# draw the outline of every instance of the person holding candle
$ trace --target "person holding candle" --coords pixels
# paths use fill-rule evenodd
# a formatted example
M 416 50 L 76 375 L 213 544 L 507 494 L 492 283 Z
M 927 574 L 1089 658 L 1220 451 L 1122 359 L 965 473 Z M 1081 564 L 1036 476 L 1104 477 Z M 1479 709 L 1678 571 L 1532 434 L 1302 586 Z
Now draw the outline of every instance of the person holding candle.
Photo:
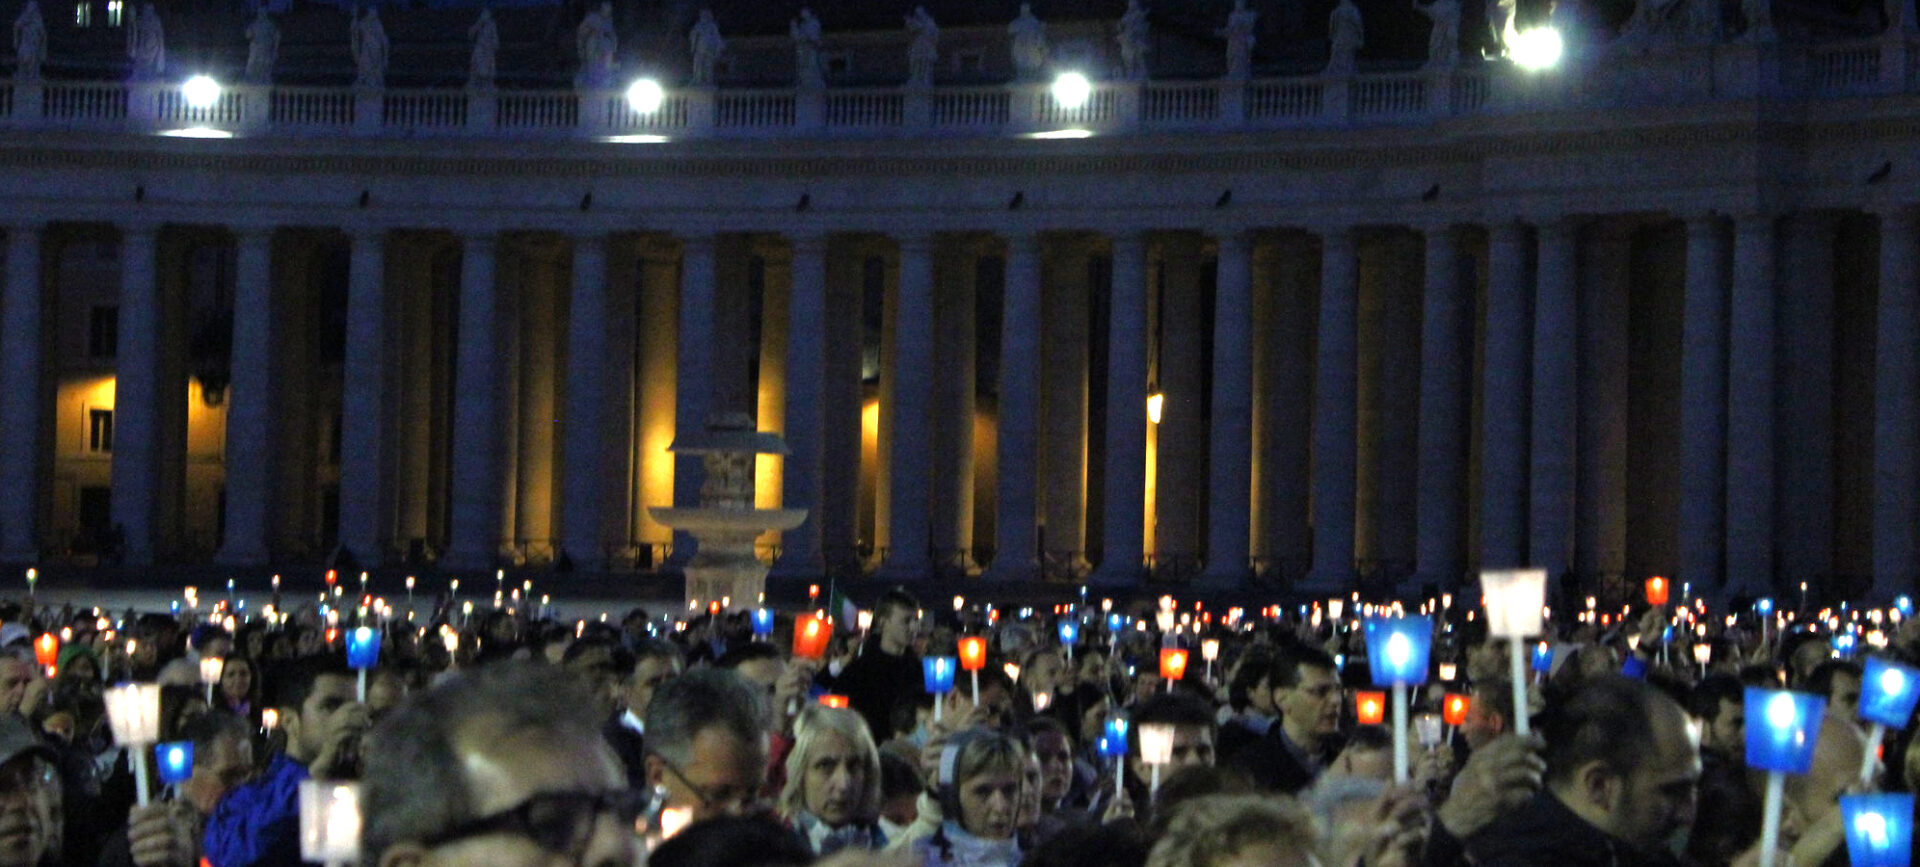
M 1189 766 L 1213 767 L 1216 762 L 1215 743 L 1218 727 L 1214 714 L 1204 702 L 1188 693 L 1158 693 L 1135 707 L 1130 718 L 1128 755 L 1129 787 L 1134 801 L 1139 804 L 1151 803 L 1148 780 L 1154 775 L 1142 756 L 1141 730 L 1148 725 L 1171 726 L 1171 741 L 1166 766 L 1160 770 L 1161 777 Z
M 1244 747 L 1230 762 L 1246 774 L 1264 791 L 1295 794 L 1309 787 L 1339 748 L 1339 726 L 1344 694 L 1338 680 L 1334 660 L 1322 650 L 1299 646 L 1286 651 L 1269 675 L 1273 695 L 1272 702 L 1280 714 L 1279 723 L 1269 728 L 1266 736 Z
M 816 856 L 826 856 L 842 850 L 879 850 L 888 842 L 876 823 L 880 809 L 881 760 L 863 718 L 853 711 L 815 705 L 804 709 L 795 723 L 796 741 L 786 760 L 786 783 L 777 803 L 781 817 L 803 836 Z
M 223 796 L 245 782 L 253 771 L 253 744 L 248 724 L 230 713 L 211 713 L 194 720 L 179 735 L 192 744 L 191 777 L 178 785 L 178 797 L 132 809 L 126 828 L 106 840 L 99 867 L 193 867 L 200 861 L 201 827 Z
M 864 718 L 874 739 L 883 738 L 889 731 L 893 709 L 903 699 L 916 698 L 921 675 L 921 658 L 913 649 L 913 641 L 919 618 L 920 605 L 917 598 L 897 586 L 883 594 L 872 609 L 872 625 L 858 655 L 835 676 L 823 674 L 817 680 L 832 693 L 848 696 L 850 707 Z
M 261 777 L 231 792 L 209 817 L 204 840 L 204 852 L 211 867 L 298 864 L 298 784 L 306 779 L 331 780 L 355 779 L 359 774 L 361 742 L 370 724 L 366 707 L 356 701 L 356 678 L 339 660 L 325 657 L 307 660 L 281 674 L 274 703 L 287 743 L 285 752 L 275 757 Z
M 361 792 L 361 862 L 368 865 L 441 865 L 451 867 L 528 867 L 558 863 L 582 865 L 630 865 L 639 861 L 635 824 L 642 801 L 627 788 L 617 760 L 599 736 L 590 690 L 564 668 L 517 661 L 468 669 L 433 688 L 410 697 L 375 729 L 369 741 L 369 765 L 385 769 L 364 779 Z
M 1688 829 L 1694 820 L 1695 788 L 1703 770 L 1689 720 L 1677 702 L 1643 682 L 1617 677 L 1592 679 L 1541 717 L 1539 728 L 1545 743 L 1545 788 L 1520 808 L 1503 814 L 1468 841 L 1467 847 L 1478 867 L 1518 867 L 1552 863 L 1566 864 L 1665 865 L 1673 862 L 1667 847 L 1674 836 Z

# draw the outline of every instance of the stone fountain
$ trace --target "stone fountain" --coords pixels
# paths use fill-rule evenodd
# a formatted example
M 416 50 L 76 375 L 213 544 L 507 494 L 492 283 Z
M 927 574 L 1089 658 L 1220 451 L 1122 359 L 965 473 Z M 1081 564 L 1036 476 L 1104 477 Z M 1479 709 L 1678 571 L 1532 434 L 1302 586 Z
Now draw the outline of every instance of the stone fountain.
M 785 455 L 789 452 L 781 435 L 756 431 L 752 419 L 744 414 L 721 414 L 709 418 L 704 430 L 693 435 L 677 437 L 668 450 L 674 454 L 701 455 L 705 474 L 698 508 L 649 507 L 652 518 L 671 529 L 688 533 L 697 542 L 695 555 L 684 568 L 687 600 L 692 608 L 701 609 L 711 602 L 730 599 L 732 608 L 753 608 L 761 597 L 769 567 L 755 556 L 755 540 L 766 531 L 787 531 L 801 524 L 809 513 L 804 509 L 759 509 L 754 507 L 755 458 L 762 454 Z

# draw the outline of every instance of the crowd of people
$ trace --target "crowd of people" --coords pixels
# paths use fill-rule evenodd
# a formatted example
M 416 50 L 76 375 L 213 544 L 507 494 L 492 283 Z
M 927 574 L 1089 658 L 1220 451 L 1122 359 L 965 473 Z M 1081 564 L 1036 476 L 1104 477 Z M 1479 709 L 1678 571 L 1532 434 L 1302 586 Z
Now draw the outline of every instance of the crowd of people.
M 1920 787 L 1920 740 L 1892 732 L 1877 766 L 1857 715 L 1864 655 L 1920 661 L 1920 626 L 1894 612 L 1807 611 L 1795 622 L 1738 607 L 1708 616 L 1703 603 L 1600 615 L 1591 608 L 1550 624 L 1523 699 L 1513 687 L 1506 646 L 1489 640 L 1473 606 L 1432 599 L 1433 662 L 1410 702 L 1422 723 L 1403 782 L 1395 782 L 1394 737 L 1355 695 L 1372 688 L 1358 600 L 1286 609 L 1211 611 L 1167 598 L 1007 611 L 959 600 L 935 609 L 894 587 L 853 623 L 836 617 L 824 651 L 797 654 L 792 616 L 769 630 L 751 610 L 659 618 L 637 609 L 619 622 L 556 620 L 543 604 L 460 614 L 450 598 L 416 614 L 302 611 L 234 619 L 232 610 L 136 614 L 0 603 L 0 865 L 248 866 L 301 864 L 300 785 L 307 780 L 358 782 L 360 862 L 368 867 L 441 864 L 738 867 L 832 864 L 1081 867 L 1680 865 L 1759 864 L 1764 777 L 1745 763 L 1746 687 L 1816 692 L 1827 702 L 1810 773 L 1788 777 L 1777 865 L 1846 864 L 1839 795 Z M 161 683 L 160 741 L 193 743 L 191 775 L 139 798 L 153 750 L 114 743 L 103 691 L 127 680 Z M 979 637 L 987 657 L 948 686 L 931 684 L 926 661 Z M 343 635 L 361 621 L 384 635 L 376 667 L 350 670 Z M 1166 680 L 1159 658 L 1166 647 L 1192 648 L 1196 663 Z

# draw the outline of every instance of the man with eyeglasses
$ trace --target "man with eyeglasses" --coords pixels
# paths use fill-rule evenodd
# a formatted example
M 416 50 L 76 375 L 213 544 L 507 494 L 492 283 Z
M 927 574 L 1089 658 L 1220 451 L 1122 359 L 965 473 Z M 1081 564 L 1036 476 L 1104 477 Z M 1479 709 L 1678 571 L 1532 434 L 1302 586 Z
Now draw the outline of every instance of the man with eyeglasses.
M 467 670 L 428 691 L 412 696 L 377 726 L 369 742 L 368 763 L 383 772 L 369 776 L 362 787 L 362 864 L 380 867 L 459 866 L 512 867 L 564 863 L 589 867 L 624 867 L 638 862 L 634 826 L 641 800 L 627 788 L 618 761 L 599 733 L 591 687 L 565 668 L 511 660 Z
M 0 717 L 0 867 L 33 867 L 50 861 L 57 853 L 61 836 L 59 821 L 62 805 L 62 790 L 54 764 L 56 754 L 39 740 L 24 721 L 12 716 Z
M 1313 647 L 1297 647 L 1284 651 L 1268 675 L 1273 695 L 1272 705 L 1281 713 L 1279 723 L 1270 727 L 1266 735 L 1244 746 L 1230 762 L 1264 790 L 1294 795 L 1311 786 L 1340 748 L 1339 728 L 1344 696 L 1332 657 Z
M 663 807 L 687 809 L 692 822 L 720 815 L 740 815 L 767 810 L 762 795 L 767 783 L 769 711 L 764 691 L 728 669 L 693 670 L 658 689 L 645 713 L 647 781 L 665 792 Z

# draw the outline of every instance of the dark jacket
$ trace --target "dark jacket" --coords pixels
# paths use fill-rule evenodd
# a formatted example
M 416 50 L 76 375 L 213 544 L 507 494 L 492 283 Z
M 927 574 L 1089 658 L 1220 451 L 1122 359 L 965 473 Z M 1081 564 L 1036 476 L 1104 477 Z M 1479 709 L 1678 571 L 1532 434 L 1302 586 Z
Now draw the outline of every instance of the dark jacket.
M 925 690 L 921 659 L 910 651 L 897 655 L 887 654 L 881 650 L 879 637 L 875 636 L 868 639 L 860 654 L 836 678 L 821 678 L 832 692 L 848 697 L 848 705 L 865 719 L 876 743 L 883 743 L 892 738 L 892 714 L 897 704 L 904 699 L 916 699 Z
M 603 736 L 614 751 L 624 770 L 629 787 L 636 791 L 645 791 L 649 788 L 646 782 L 644 736 L 624 724 L 620 715 L 616 715 L 603 726 Z
M 1286 736 L 1282 725 L 1276 722 L 1263 737 L 1250 741 L 1229 759 L 1228 765 L 1241 771 L 1262 791 L 1295 795 L 1311 786 L 1324 767 L 1318 758 L 1308 755 Z
M 1606 833 L 1577 816 L 1549 791 L 1543 790 L 1521 808 L 1497 819 L 1466 842 L 1468 851 L 1478 867 L 1648 867 L 1678 867 L 1679 861 L 1667 852 L 1646 852 Z

